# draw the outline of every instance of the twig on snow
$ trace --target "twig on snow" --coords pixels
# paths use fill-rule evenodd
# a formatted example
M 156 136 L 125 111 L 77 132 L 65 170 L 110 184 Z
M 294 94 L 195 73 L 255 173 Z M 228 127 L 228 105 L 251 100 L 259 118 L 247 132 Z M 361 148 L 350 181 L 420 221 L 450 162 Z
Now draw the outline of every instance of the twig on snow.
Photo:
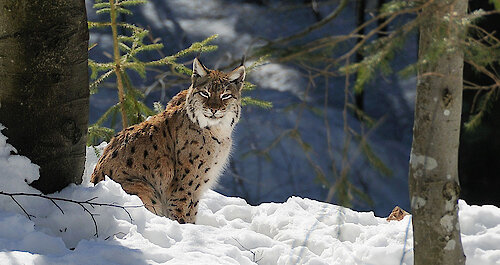
M 97 214 L 90 212 L 86 205 L 95 208 L 95 206 L 101 206 L 119 208 L 126 212 L 131 222 L 133 222 L 133 219 L 130 213 L 127 209 L 130 208 L 136 208 L 141 207 L 144 205 L 128 206 L 124 206 L 113 203 L 106 203 L 92 202 L 99 197 L 94 197 L 84 201 L 79 201 L 71 199 L 54 197 L 47 196 L 47 195 L 31 193 L 26 193 L 20 192 L 16 193 L 12 193 L 0 191 L 0 195 L 9 196 L 21 209 L 30 221 L 31 217 L 36 218 L 36 216 L 29 214 L 19 202 L 15 198 L 16 196 L 37 197 L 49 200 L 64 214 L 63 209 L 58 205 L 56 201 L 60 201 L 64 202 L 73 203 L 81 206 L 86 213 L 89 214 L 94 224 L 95 230 L 94 236 L 98 238 L 98 226 L 95 217 L 93 217 Z

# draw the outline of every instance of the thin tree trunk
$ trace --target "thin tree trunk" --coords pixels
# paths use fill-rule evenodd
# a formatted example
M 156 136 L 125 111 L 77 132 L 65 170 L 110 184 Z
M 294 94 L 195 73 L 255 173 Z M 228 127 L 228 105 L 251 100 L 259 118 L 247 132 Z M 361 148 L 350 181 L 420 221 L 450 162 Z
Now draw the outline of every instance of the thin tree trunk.
M 118 37 L 117 15 L 116 6 L 115 0 L 110 0 L 110 11 L 111 23 L 113 42 L 113 55 L 117 85 L 118 92 L 119 98 L 120 110 L 122 121 L 122 128 L 124 129 L 128 127 L 128 123 L 125 106 L 125 96 L 121 66 L 121 59 L 119 50 Z
M 428 7 L 422 10 L 421 14 L 423 23 L 420 28 L 419 55 L 420 60 L 427 58 L 426 62 L 419 67 L 412 146 L 409 172 L 410 195 L 413 218 L 414 244 L 414 265 L 438 264 L 443 265 L 456 265 L 465 264 L 465 258 L 461 242 L 458 215 L 458 198 L 459 192 L 458 169 L 458 152 L 462 97 L 463 54 L 459 47 L 462 29 L 454 18 L 464 16 L 467 8 L 467 0 L 435 0 Z M 447 47 L 437 57 L 435 53 L 437 48 L 436 41 L 446 40 Z M 450 22 L 445 21 L 444 17 L 451 17 Z M 432 59 L 432 55 L 437 58 Z
M 88 122 L 89 100 L 87 55 L 88 51 L 88 33 L 86 13 L 84 0 L 0 0 L 0 123 L 8 128 L 2 132 L 9 137 L 8 141 L 16 148 L 19 154 L 24 155 L 40 166 L 40 179 L 31 184 L 46 194 L 60 190 L 69 184 L 81 182 L 85 160 L 85 147 Z

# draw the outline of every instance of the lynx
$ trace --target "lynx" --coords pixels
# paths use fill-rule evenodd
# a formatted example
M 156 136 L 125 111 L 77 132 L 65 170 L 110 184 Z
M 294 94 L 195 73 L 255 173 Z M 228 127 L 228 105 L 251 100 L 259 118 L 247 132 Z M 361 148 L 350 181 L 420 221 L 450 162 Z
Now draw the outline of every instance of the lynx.
M 191 86 L 186 90 L 179 92 L 168 104 L 165 111 L 152 117 L 141 123 L 124 129 L 113 138 L 104 150 L 92 175 L 91 182 L 96 183 L 104 179 L 106 175 L 120 184 L 127 193 L 139 196 L 146 208 L 157 215 L 164 216 L 182 223 L 194 223 L 196 219 L 198 203 L 203 192 L 214 186 L 228 160 L 232 144 L 232 132 L 240 117 L 241 109 L 241 91 L 245 77 L 245 69 L 243 65 L 228 73 L 207 69 L 198 59 L 194 59 Z

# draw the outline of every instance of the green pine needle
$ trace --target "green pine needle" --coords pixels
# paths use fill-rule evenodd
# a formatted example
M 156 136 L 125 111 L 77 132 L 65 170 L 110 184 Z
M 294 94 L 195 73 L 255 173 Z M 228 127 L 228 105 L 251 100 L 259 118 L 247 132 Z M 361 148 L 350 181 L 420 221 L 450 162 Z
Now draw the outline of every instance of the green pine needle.
M 118 114 L 119 108 L 119 103 L 117 103 L 109 108 L 98 120 L 95 124 L 101 126 L 105 121 L 110 119 L 114 114 L 115 116 L 117 112 Z M 113 125 L 112 126 L 113 128 Z
M 110 3 L 108 2 L 103 2 L 101 3 L 95 3 L 93 6 L 94 10 L 95 9 L 110 8 Z
M 111 25 L 111 23 L 107 22 L 93 22 L 89 21 L 88 23 L 88 27 L 89 29 L 98 28 L 102 28 L 107 27 Z
M 120 6 L 132 6 L 136 5 L 145 4 L 149 1 L 145 0 L 124 0 L 126 1 L 122 1 L 117 4 Z
M 111 8 L 109 7 L 105 8 L 102 8 L 96 11 L 96 14 L 100 14 L 109 13 L 111 12 Z
M 150 67 L 170 65 L 172 69 L 178 73 L 186 75 L 192 75 L 192 70 L 176 60 L 187 55 L 213 51 L 217 49 L 216 45 L 209 44 L 216 39 L 218 35 L 213 35 L 199 42 L 195 42 L 188 47 L 172 55 L 155 60 L 147 61 L 142 61 L 140 55 L 149 52 L 159 51 L 165 47 L 160 43 L 148 43 L 149 31 L 140 27 L 129 23 L 122 22 L 117 24 L 118 27 L 125 29 L 124 35 L 119 35 L 117 41 L 120 50 L 119 61 L 125 87 L 125 99 L 123 103 L 123 108 L 130 124 L 140 123 L 149 116 L 154 115 L 164 110 L 164 107 L 158 103 L 154 103 L 154 110 L 151 109 L 141 101 L 144 97 L 143 93 L 134 87 L 128 75 L 129 71 L 133 71 L 139 74 L 144 79 L 149 68 Z M 94 144 L 99 139 L 109 139 L 113 130 L 101 126 L 109 120 L 113 128 L 120 117 L 121 105 L 118 103 L 108 109 L 89 130 L 89 138 Z M 88 64 L 91 71 L 91 76 L 92 81 L 89 87 L 91 93 L 96 93 L 98 87 L 104 80 L 113 75 L 116 67 L 114 61 L 106 63 L 96 62 L 89 59 Z M 124 7 L 147 3 L 147 0 L 125 0 L 115 3 L 117 13 L 132 14 L 132 12 Z M 108 13 L 112 10 L 109 1 L 101 0 L 96 0 L 94 6 L 97 14 Z M 247 97 L 243 99 L 243 104 L 247 104 L 254 105 L 265 108 L 272 108 L 272 103 Z M 111 27 L 111 23 L 108 21 L 104 22 L 88 22 L 89 29 L 93 29 Z M 245 90 L 250 90 L 254 89 L 255 85 L 245 82 Z M 260 59 L 252 68 L 258 66 L 264 59 Z
M 256 87 L 257 86 L 247 81 L 245 81 L 243 87 L 243 91 L 251 91 L 255 89 Z
M 249 97 L 243 97 L 242 100 L 242 106 L 250 105 L 254 105 L 265 109 L 271 109 L 272 107 L 273 106 L 271 102 L 266 101 Z
M 102 139 L 108 142 L 112 138 L 115 133 L 116 132 L 112 129 L 104 127 L 102 127 L 96 124 L 92 124 L 94 125 L 89 126 L 88 131 L 87 146 L 99 144 L 96 142 Z
M 111 70 L 101 75 L 100 77 L 90 84 L 89 89 L 90 87 L 90 94 L 95 94 L 97 93 L 97 89 L 98 87 L 103 81 L 114 73 L 114 70 Z
M 128 15 L 133 15 L 133 13 L 129 10 L 125 8 L 117 7 L 116 10 L 119 14 L 120 13 Z

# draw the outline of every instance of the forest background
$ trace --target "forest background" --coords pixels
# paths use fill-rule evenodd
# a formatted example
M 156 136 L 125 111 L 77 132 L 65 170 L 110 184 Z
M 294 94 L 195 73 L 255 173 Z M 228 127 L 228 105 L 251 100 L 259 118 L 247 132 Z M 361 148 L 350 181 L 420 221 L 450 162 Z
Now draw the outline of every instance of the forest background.
M 386 10 L 399 7 L 380 1 L 153 1 L 131 8 L 133 15 L 119 14 L 118 21 L 131 23 L 149 30 L 144 40 L 150 44 L 163 44 L 162 48 L 140 55 L 144 61 L 153 61 L 178 52 L 210 37 L 201 55 L 203 62 L 210 67 L 224 70 L 233 66 L 246 56 L 247 67 L 252 66 L 245 95 L 249 101 L 243 112 L 243 118 L 234 134 L 235 146 L 231 161 L 216 190 L 226 195 L 242 197 L 253 205 L 271 201 L 281 202 L 293 195 L 341 204 L 357 210 L 374 210 L 377 215 L 384 216 L 396 205 L 409 209 L 408 182 L 408 163 L 412 137 L 416 79 L 415 65 L 418 48 L 418 30 L 407 26 L 416 17 L 415 13 L 396 11 L 394 16 L 379 16 Z M 500 148 L 500 108 L 494 95 L 483 114 L 477 106 L 488 91 L 479 91 L 472 84 L 487 86 L 492 82 L 467 63 L 463 74 L 466 80 L 462 116 L 463 125 L 482 113 L 472 129 L 462 129 L 460 144 L 459 173 L 462 191 L 461 197 L 472 204 L 500 204 L 500 198 L 494 195 L 500 184 L 495 172 L 500 172 L 497 154 Z M 191 50 L 189 55 L 177 58 L 175 65 L 160 67 L 146 67 L 145 76 L 129 71 L 131 96 L 152 110 L 131 109 L 130 119 L 136 122 L 161 109 L 174 94 L 190 85 L 184 69 L 199 51 Z M 116 131 L 121 130 L 119 111 L 109 112 L 113 106 L 118 110 L 115 78 L 111 77 L 99 84 L 90 101 L 90 124 L 99 123 Z M 112 60 L 113 44 L 110 30 L 90 29 L 91 61 L 104 62 Z M 366 59 L 376 56 L 376 41 L 397 32 L 401 37 L 389 39 L 394 42 L 375 64 Z M 493 14 L 475 22 L 488 32 L 498 33 L 499 15 Z M 340 68 L 338 58 L 348 55 L 351 64 L 365 62 L 365 66 L 347 75 Z M 92 1 L 86 1 L 89 21 L 105 21 L 108 16 L 96 14 Z M 494 10 L 493 3 L 486 1 L 470 1 L 470 10 Z M 365 22 L 366 26 L 358 33 L 367 35 L 366 39 L 357 38 L 352 32 Z M 91 139 L 95 145 L 103 138 L 91 135 Z

